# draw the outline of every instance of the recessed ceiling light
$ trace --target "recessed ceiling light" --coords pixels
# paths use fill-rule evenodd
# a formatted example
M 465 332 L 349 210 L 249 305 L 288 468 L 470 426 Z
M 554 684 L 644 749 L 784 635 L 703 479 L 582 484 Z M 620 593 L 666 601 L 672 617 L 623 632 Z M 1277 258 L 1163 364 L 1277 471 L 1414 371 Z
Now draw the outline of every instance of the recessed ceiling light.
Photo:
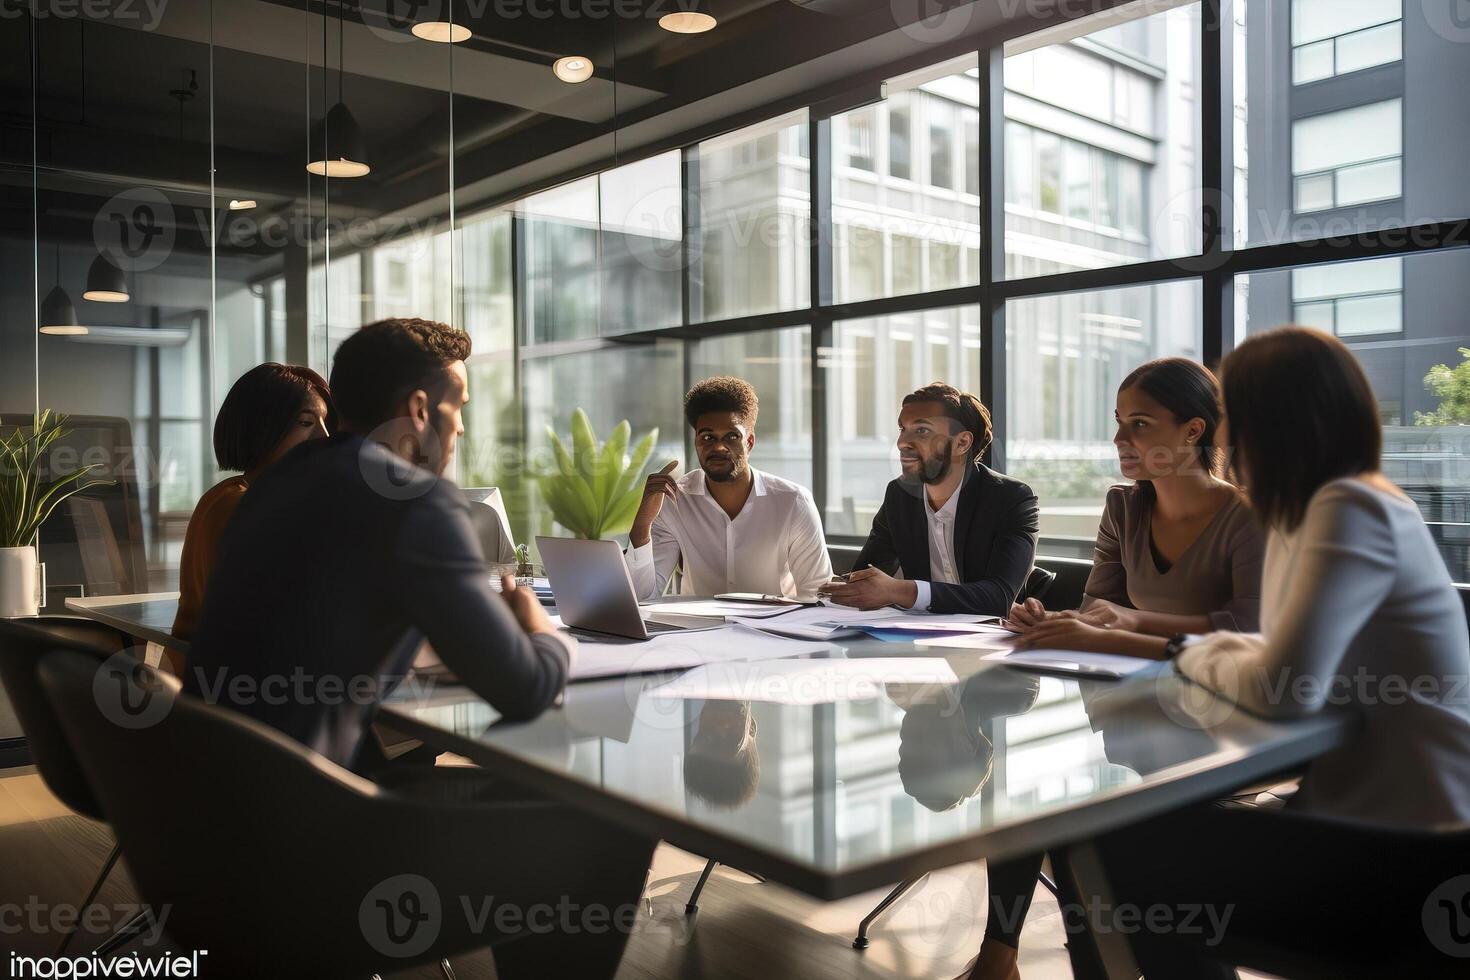
M 257 206 L 257 202 L 252 199 L 231 199 L 228 206 L 229 210 L 236 211 L 253 209 Z
M 573 84 L 583 82 L 593 75 L 593 65 L 590 59 L 580 56 L 568 56 L 556 60 L 552 65 L 553 71 L 560 80 Z
M 713 29 L 717 23 L 716 19 L 709 14 L 696 11 L 677 11 L 662 16 L 658 22 L 660 27 L 670 32 L 684 34 L 694 34 L 706 32 Z
M 459 43 L 467 40 L 472 36 L 472 32 L 466 26 L 444 21 L 425 21 L 414 24 L 411 29 L 412 34 L 422 40 L 439 43 Z

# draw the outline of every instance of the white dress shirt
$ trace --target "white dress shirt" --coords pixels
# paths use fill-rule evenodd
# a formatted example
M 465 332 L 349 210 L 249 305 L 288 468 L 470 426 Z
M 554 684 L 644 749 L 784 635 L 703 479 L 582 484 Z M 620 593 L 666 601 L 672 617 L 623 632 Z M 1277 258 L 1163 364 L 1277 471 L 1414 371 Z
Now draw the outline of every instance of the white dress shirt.
M 1355 479 L 1338 479 L 1323 486 L 1312 497 L 1301 525 L 1289 534 L 1273 529 L 1267 538 L 1259 634 L 1215 632 L 1192 641 L 1176 661 L 1178 671 L 1256 714 L 1272 717 L 1302 716 L 1327 707 L 1354 712 L 1363 721 L 1346 743 L 1311 762 L 1291 807 L 1381 824 L 1422 828 L 1470 820 L 1470 706 L 1464 694 L 1464 679 L 1470 672 L 1470 642 L 1464 608 L 1415 503 Z
M 751 592 L 782 595 L 807 601 L 815 600 L 818 588 L 831 580 L 832 572 L 819 515 L 809 491 L 801 485 L 752 469 L 753 485 L 743 508 L 733 520 L 707 491 L 704 470 L 694 470 L 677 481 L 679 492 L 675 499 L 665 501 L 652 526 L 649 543 L 626 551 L 626 560 L 639 599 L 653 599 L 663 594 L 674 569 L 683 563 L 681 590 L 684 594 L 709 596 L 729 592 Z
M 947 584 L 960 584 L 954 550 L 954 533 L 958 502 L 964 482 L 956 488 L 943 506 L 937 510 L 932 507 L 926 489 L 923 497 L 929 541 L 930 570 L 931 576 L 930 581 L 916 581 L 917 597 L 910 611 L 928 611 L 931 603 L 931 580 Z

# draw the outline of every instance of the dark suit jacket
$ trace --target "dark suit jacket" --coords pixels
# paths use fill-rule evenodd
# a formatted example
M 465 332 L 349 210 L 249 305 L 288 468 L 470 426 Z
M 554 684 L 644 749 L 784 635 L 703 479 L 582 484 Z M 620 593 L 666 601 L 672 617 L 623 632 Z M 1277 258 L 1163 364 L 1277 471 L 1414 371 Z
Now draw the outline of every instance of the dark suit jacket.
M 551 705 L 565 686 L 569 650 L 557 635 L 527 635 L 493 589 L 463 493 L 452 483 L 399 459 L 381 446 L 347 434 L 300 445 L 263 474 L 247 491 L 222 537 L 185 670 L 185 689 L 264 721 L 342 765 L 352 765 L 379 700 L 408 669 L 425 635 L 448 668 L 508 718 L 530 718 Z
M 933 583 L 930 566 L 929 535 L 924 494 L 896 478 L 888 486 L 883 504 L 874 519 L 869 536 L 853 568 L 875 567 L 889 574 L 901 569 L 906 579 L 931 582 L 931 611 L 937 613 L 966 613 L 1005 616 L 1022 590 L 1034 560 L 1039 527 L 1038 499 L 1029 486 L 983 466 L 974 467 L 960 490 L 954 530 L 956 570 L 962 584 Z

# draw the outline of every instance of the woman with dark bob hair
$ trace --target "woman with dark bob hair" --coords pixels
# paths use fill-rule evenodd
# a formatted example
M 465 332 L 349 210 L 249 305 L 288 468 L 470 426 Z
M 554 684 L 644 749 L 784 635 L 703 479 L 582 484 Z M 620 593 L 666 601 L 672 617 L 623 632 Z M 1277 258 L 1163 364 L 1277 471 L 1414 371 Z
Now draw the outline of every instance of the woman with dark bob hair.
M 1114 441 L 1122 476 L 1131 482 L 1110 488 L 1097 534 L 1094 558 L 1080 610 L 1046 611 L 1034 598 L 1012 607 L 1009 623 L 1022 633 L 1017 646 L 1162 657 L 1168 636 L 1217 630 L 1248 631 L 1258 629 L 1264 538 L 1246 497 L 1226 479 L 1219 439 L 1223 412 L 1220 386 L 1214 374 L 1196 361 L 1175 357 L 1151 361 L 1133 370 L 1121 383 L 1116 396 Z M 1043 855 L 1039 853 L 987 865 L 989 911 L 983 945 L 970 976 L 974 980 L 1015 980 L 1021 931 L 1042 869 Z
M 1095 841 L 1117 906 L 1230 909 L 1232 917 L 1221 929 L 1193 933 L 1140 930 L 1131 940 L 1146 977 L 1235 977 L 1234 966 L 1294 977 L 1305 963 L 1348 962 L 1363 976 L 1464 976 L 1465 961 L 1447 956 L 1436 893 L 1459 869 L 1447 868 L 1426 832 L 1470 822 L 1470 704 L 1463 687 L 1470 670 L 1470 639 L 1463 605 L 1416 505 L 1380 471 L 1382 436 L 1378 406 L 1367 378 L 1349 349 L 1336 338 L 1314 330 L 1288 326 L 1252 337 L 1226 358 L 1222 372 L 1226 417 L 1241 481 L 1267 531 L 1260 633 L 1217 632 L 1166 640 L 1178 672 L 1254 716 L 1285 719 L 1331 710 L 1352 715 L 1357 723 L 1342 744 L 1309 763 L 1297 792 L 1279 809 L 1202 805 L 1135 824 Z
M 205 493 L 198 502 L 188 523 L 180 564 L 180 597 L 173 635 L 189 640 L 195 627 L 221 535 L 247 489 L 259 474 L 299 444 L 329 435 L 336 430 L 336 413 L 326 381 L 317 372 L 305 367 L 268 362 L 250 369 L 234 383 L 222 404 L 214 426 L 213 441 L 218 468 L 242 474 L 224 480 Z

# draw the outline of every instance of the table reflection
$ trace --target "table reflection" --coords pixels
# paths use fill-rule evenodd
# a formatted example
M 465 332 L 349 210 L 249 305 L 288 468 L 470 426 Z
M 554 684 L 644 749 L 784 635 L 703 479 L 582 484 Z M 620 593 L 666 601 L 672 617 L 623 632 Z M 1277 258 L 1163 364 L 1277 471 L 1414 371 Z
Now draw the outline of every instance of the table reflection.
M 768 700 L 692 697 L 685 672 L 575 684 L 561 707 L 530 723 L 500 724 L 485 703 L 463 691 L 441 691 L 435 703 L 397 707 L 425 722 L 447 729 L 483 748 L 601 787 L 609 792 L 819 867 L 838 869 L 977 832 L 1104 795 L 1170 765 L 1211 753 L 1222 745 L 1217 733 L 1176 723 L 1158 704 L 1162 681 L 1153 674 L 1123 681 L 1089 681 L 1024 671 L 972 658 L 949 658 L 956 683 L 888 683 L 870 696 L 812 704 Z M 894 644 L 843 650 L 845 656 L 893 656 Z M 659 697 L 656 691 L 682 676 L 683 697 Z

